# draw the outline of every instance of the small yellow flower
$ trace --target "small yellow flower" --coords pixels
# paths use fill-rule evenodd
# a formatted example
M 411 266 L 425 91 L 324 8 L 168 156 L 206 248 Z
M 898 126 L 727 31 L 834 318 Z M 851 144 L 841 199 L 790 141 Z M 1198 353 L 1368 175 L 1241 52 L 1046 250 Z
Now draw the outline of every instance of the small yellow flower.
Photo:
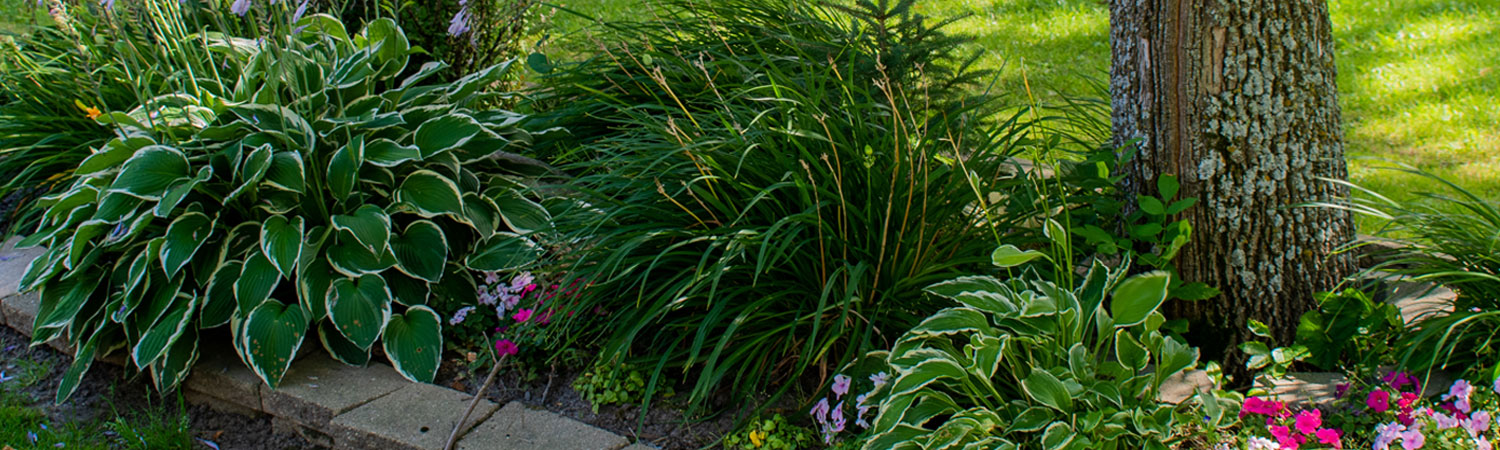
M 76 106 L 85 113 L 88 118 L 92 120 L 100 116 L 103 113 L 97 108 L 85 105 L 81 101 L 75 100 L 75 106 Z
M 752 430 L 749 434 L 749 438 L 754 446 L 754 447 L 759 448 L 763 445 L 765 438 L 767 434 L 765 431 L 757 430 Z

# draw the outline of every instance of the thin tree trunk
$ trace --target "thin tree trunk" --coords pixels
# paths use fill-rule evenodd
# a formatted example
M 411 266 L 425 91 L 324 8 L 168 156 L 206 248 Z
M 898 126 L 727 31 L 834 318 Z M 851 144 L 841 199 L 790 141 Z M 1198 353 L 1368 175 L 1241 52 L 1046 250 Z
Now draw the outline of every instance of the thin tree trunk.
M 1194 336 L 1220 336 L 1225 346 L 1235 346 L 1247 337 L 1246 322 L 1253 318 L 1270 324 L 1279 345 L 1291 345 L 1300 314 L 1314 306 L 1312 294 L 1332 287 L 1354 269 L 1351 255 L 1332 255 L 1333 250 L 1354 236 L 1350 214 L 1327 208 L 1305 208 L 1298 205 L 1344 195 L 1346 190 L 1321 179 L 1346 179 L 1329 14 L 1325 0 L 1111 0 L 1111 66 L 1112 126 L 1117 144 L 1133 143 L 1140 151 L 1128 166 L 1127 192 L 1153 194 L 1158 175 L 1177 174 L 1183 183 L 1182 196 L 1198 197 L 1199 204 L 1183 213 L 1193 226 L 1192 242 L 1174 260 L 1184 281 L 1202 281 L 1223 290 L 1220 297 L 1198 302 L 1174 302 L 1168 312 L 1193 320 Z M 1245 359 L 1235 351 L 1226 356 L 1226 369 L 1236 373 Z

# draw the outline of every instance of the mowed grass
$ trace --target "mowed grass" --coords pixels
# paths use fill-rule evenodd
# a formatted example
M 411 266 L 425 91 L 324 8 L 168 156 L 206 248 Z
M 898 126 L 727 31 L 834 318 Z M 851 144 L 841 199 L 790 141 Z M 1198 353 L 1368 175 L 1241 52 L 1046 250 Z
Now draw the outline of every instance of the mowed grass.
M 1500 2 L 1493 0 L 1329 0 L 1336 41 L 1339 91 L 1352 181 L 1398 200 L 1416 199 L 1418 192 L 1441 190 L 1428 179 L 1377 168 L 1391 165 L 1381 159 L 1416 167 L 1456 182 L 1477 194 L 1500 199 Z M 993 89 L 1019 102 L 1057 103 L 1061 96 L 1098 96 L 1093 84 L 1107 79 L 1109 59 L 1107 3 L 1096 0 L 931 0 L 918 3 L 915 11 L 933 17 L 967 16 L 950 29 L 975 36 L 974 48 L 986 52 L 979 66 L 998 71 Z M 568 8 L 606 20 L 650 17 L 652 1 L 622 0 L 562 0 Z M 586 27 L 588 21 L 562 13 L 556 18 L 557 30 L 564 33 Z M 1375 222 L 1362 220 L 1366 229 Z

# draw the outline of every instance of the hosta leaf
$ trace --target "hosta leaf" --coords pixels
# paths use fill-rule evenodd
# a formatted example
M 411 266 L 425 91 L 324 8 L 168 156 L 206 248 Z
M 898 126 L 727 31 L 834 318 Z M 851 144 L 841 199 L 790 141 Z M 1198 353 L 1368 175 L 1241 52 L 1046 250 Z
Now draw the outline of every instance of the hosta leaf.
M 1034 250 L 1027 250 L 1023 251 L 1013 245 L 1005 244 L 996 249 L 991 255 L 993 265 L 1004 268 L 1019 266 L 1037 258 L 1046 258 L 1046 255 L 1041 252 Z
M 102 148 L 86 157 L 74 171 L 74 175 L 83 175 L 92 174 L 115 168 L 135 154 L 139 149 L 155 144 L 151 139 L 143 137 L 133 137 L 131 138 L 116 138 L 106 142 Z
M 364 160 L 364 135 L 360 134 L 355 136 L 331 157 L 327 170 L 327 184 L 337 200 L 342 201 L 348 198 L 356 183 L 360 167 Z
M 1044 370 L 1033 367 L 1030 375 L 1022 381 L 1022 387 L 1032 400 L 1065 413 L 1070 412 L 1072 407 L 1072 399 L 1065 385 L 1055 376 Z
M 274 154 L 271 160 L 264 179 L 265 183 L 275 188 L 299 193 L 303 193 L 305 189 L 305 169 L 301 154 L 294 151 L 282 151 Z
M 1142 370 L 1146 366 L 1149 361 L 1150 355 L 1146 348 L 1130 334 L 1128 330 L 1121 329 L 1116 331 L 1115 338 L 1115 347 L 1117 362 L 1134 371 Z
M 472 270 L 485 271 L 507 271 L 516 269 L 532 263 L 541 255 L 541 248 L 529 239 L 513 233 L 501 232 L 496 234 L 486 241 L 472 254 L 465 261 L 466 266 Z
M 297 284 L 299 301 L 311 314 L 312 320 L 317 321 L 327 316 L 328 306 L 328 293 L 333 280 L 339 276 L 326 259 L 320 257 L 314 259 L 303 271 L 298 274 Z
M 935 358 L 918 363 L 910 369 L 899 373 L 891 389 L 892 395 L 902 395 L 917 391 L 936 381 L 944 379 L 961 380 L 967 376 L 966 370 L 956 361 L 950 358 Z
M 445 214 L 462 215 L 464 210 L 460 192 L 457 185 L 451 180 L 435 172 L 428 170 L 419 170 L 407 176 L 402 182 L 397 194 L 397 200 L 413 207 L 422 216 L 428 218 Z
M 102 350 L 101 346 L 105 343 L 119 341 L 119 327 L 106 321 L 100 324 L 97 328 L 74 353 L 73 361 L 65 372 L 59 384 L 55 398 L 55 403 L 61 405 L 72 395 L 81 384 L 82 379 Z
M 366 274 L 377 273 L 396 265 L 396 259 L 388 246 L 378 254 L 372 254 L 353 239 L 340 238 L 341 242 L 331 247 L 327 251 L 328 261 L 334 270 L 342 274 L 352 277 L 356 277 Z
M 240 306 L 235 297 L 235 286 L 243 267 L 243 263 L 239 261 L 226 261 L 215 270 L 208 284 L 203 299 L 199 322 L 199 328 L 210 328 L 219 326 L 227 323 Z M 248 313 L 249 308 L 244 308 L 240 313 Z
M 291 278 L 295 274 L 296 266 L 299 261 L 303 244 L 304 224 L 301 216 L 295 216 L 289 220 L 284 216 L 276 215 L 265 220 L 262 226 L 259 247 L 264 254 L 273 264 L 283 277 Z
M 427 159 L 441 152 L 463 145 L 475 136 L 484 131 L 483 126 L 470 116 L 462 114 L 452 114 L 425 121 L 417 128 L 414 138 L 414 143 L 419 150 L 422 159 Z
M 431 383 L 435 377 L 441 359 L 442 341 L 441 326 L 438 314 L 426 306 L 418 305 L 410 308 L 403 314 L 392 316 L 386 328 L 382 344 L 396 371 L 406 378 L 421 383 Z
M 393 20 L 389 18 L 381 18 L 367 24 L 363 31 L 372 49 L 376 50 L 375 56 L 382 68 L 381 73 L 385 76 L 393 76 L 404 71 L 410 49 L 410 45 L 405 35 Z
M 465 218 L 464 222 L 472 226 L 479 234 L 480 239 L 489 239 L 498 229 L 501 219 L 498 206 L 490 198 L 471 192 L 463 194 L 463 200 L 465 211 Z
M 187 378 L 191 368 L 198 358 L 198 335 L 196 330 L 190 328 L 183 333 L 151 367 L 151 373 L 159 392 L 166 392 L 170 391 Z
M 936 335 L 948 335 L 966 332 L 979 332 L 986 335 L 991 328 L 987 317 L 980 311 L 968 308 L 947 308 L 925 319 L 910 331 L 911 334 Z
M 168 226 L 158 259 L 162 262 L 163 270 L 168 278 L 174 277 L 189 262 L 212 232 L 214 221 L 204 214 L 196 212 L 189 212 L 181 215 Z
M 367 162 L 373 165 L 383 167 L 393 167 L 408 161 L 419 160 L 422 156 L 416 146 L 405 146 L 389 139 L 380 138 L 371 141 L 366 145 L 364 155 Z
M 256 188 L 264 178 L 270 167 L 273 154 L 270 144 L 265 144 L 252 149 L 248 154 L 238 174 L 240 185 L 228 195 L 225 201 L 237 198 L 247 192 L 254 192 Z
M 1066 423 L 1062 422 L 1054 422 L 1046 428 L 1043 433 L 1041 442 L 1044 449 L 1049 450 L 1064 450 L 1074 440 L 1077 435 L 1074 429 Z
M 540 205 L 514 193 L 497 196 L 494 200 L 496 205 L 505 224 L 517 233 L 524 234 L 549 229 L 552 221 L 550 214 Z
M 1026 409 L 1014 419 L 1008 428 L 1006 432 L 1031 432 L 1040 430 L 1053 421 L 1055 414 L 1052 410 L 1044 407 L 1033 406 Z
M 330 287 L 330 298 L 329 317 L 339 332 L 361 349 L 368 349 L 379 337 L 391 315 L 391 295 L 383 279 L 379 275 L 367 274 L 356 280 L 345 278 L 335 280 Z
M 329 354 L 335 359 L 346 364 L 357 366 L 366 366 L 370 359 L 370 350 L 360 348 L 334 329 L 331 322 L 324 321 L 317 327 L 320 341 Z
M 408 225 L 401 235 L 393 239 L 389 244 L 396 258 L 398 270 L 408 275 L 430 282 L 439 282 L 447 260 L 448 244 L 443 232 L 435 223 L 424 220 L 417 220 Z
M 386 281 L 392 292 L 393 298 L 396 302 L 406 306 L 410 306 L 426 304 L 431 291 L 429 284 L 425 281 L 408 276 L 399 271 L 386 271 L 381 274 Z M 462 299 L 453 298 L 454 302 Z
M 331 221 L 335 229 L 347 231 L 372 254 L 378 254 L 386 248 L 391 234 L 391 224 L 389 216 L 378 207 L 367 204 L 357 209 L 354 213 L 347 215 L 336 215 L 332 217 Z
M 53 282 L 43 285 L 40 290 L 40 302 L 39 309 L 33 324 L 34 329 L 49 328 L 58 328 L 67 326 L 76 319 L 84 305 L 94 293 L 101 280 L 96 277 L 76 277 Z
M 1121 282 L 1114 290 L 1110 310 L 1117 327 L 1128 327 L 1142 323 L 1157 309 L 1166 298 L 1170 277 L 1168 273 L 1163 271 L 1156 271 L 1133 276 Z
M 131 355 L 136 367 L 144 369 L 163 355 L 168 348 L 181 336 L 191 322 L 192 314 L 197 308 L 198 298 L 189 298 L 186 302 L 178 301 L 170 310 L 145 332 L 141 336 L 132 350 Z
M 267 300 L 251 310 L 240 326 L 242 351 L 251 370 L 270 387 L 276 388 L 291 364 L 309 328 L 310 320 L 307 311 L 298 304 L 287 305 L 274 300 Z
M 203 166 L 192 179 L 181 179 L 168 188 L 159 201 L 153 212 L 155 216 L 164 218 L 171 217 L 179 204 L 195 187 L 211 178 L 213 173 L 212 166 Z
M 241 273 L 235 283 L 235 293 L 239 311 L 244 312 L 259 305 L 267 299 L 279 283 L 281 278 L 275 265 L 261 252 L 257 250 L 250 253 L 243 264 Z
M 178 180 L 190 176 L 188 160 L 182 152 L 174 148 L 162 146 L 150 146 L 141 149 L 126 161 L 108 191 L 122 193 L 146 200 L 158 200 L 164 191 Z

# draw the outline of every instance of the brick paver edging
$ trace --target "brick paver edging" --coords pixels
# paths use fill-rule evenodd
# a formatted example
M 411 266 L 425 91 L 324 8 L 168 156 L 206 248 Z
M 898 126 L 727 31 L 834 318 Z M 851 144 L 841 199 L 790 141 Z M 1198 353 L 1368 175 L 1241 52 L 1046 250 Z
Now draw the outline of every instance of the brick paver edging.
M 451 430 L 468 405 L 472 395 L 443 387 L 410 382 L 399 376 L 390 366 L 375 362 L 366 367 L 347 366 L 318 351 L 308 352 L 297 359 L 277 390 L 267 387 L 227 349 L 223 352 L 203 354 L 182 387 L 188 400 L 219 409 L 252 415 L 269 413 L 278 427 L 297 432 L 315 445 L 340 449 L 441 449 Z M 503 407 L 483 400 L 465 426 L 465 433 L 456 446 L 461 449 L 634 450 L 653 448 L 641 443 L 632 444 L 626 438 L 561 415 L 512 402 Z M 29 336 L 40 303 L 36 293 L 16 293 L 19 280 L 29 263 L 42 252 L 38 249 L 14 249 L 15 237 L 0 247 L 0 322 Z M 47 344 L 71 355 L 67 346 L 57 339 Z M 121 366 L 125 360 L 114 358 L 103 360 Z

